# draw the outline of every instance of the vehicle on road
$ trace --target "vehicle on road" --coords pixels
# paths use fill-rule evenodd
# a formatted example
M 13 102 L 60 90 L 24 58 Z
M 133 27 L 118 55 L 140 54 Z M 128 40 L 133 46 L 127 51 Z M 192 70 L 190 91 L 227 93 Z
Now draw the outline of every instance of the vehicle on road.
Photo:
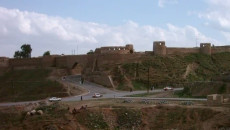
M 91 97 L 96 98 L 103 97 L 103 95 L 99 93 L 93 93 L 95 94 Z
M 168 86 L 164 88 L 164 91 L 173 90 L 173 88 L 169 86 Z
M 49 100 L 50 102 L 61 101 L 61 98 L 53 97 L 52 96 Z

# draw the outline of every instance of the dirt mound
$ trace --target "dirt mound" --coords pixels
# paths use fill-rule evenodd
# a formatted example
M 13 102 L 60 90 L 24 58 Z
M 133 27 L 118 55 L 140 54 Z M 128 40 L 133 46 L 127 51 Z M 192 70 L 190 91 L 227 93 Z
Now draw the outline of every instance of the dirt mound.
M 230 112 L 226 113 L 223 111 L 217 111 L 210 109 L 205 108 L 201 108 L 170 106 L 142 107 L 144 108 L 133 108 L 117 106 L 109 107 L 86 107 L 83 109 L 76 107 L 75 113 L 71 113 L 73 108 L 68 108 L 70 107 L 66 105 L 55 104 L 51 105 L 47 105 L 38 107 L 37 109 L 41 110 L 45 113 L 42 115 L 35 115 L 26 117 L 24 113 L 19 113 L 15 111 L 5 112 L 0 112 L 0 127 L 4 129 L 54 129 L 52 130 L 61 129 L 69 130 L 74 129 L 157 129 L 210 129 L 208 130 L 214 129 L 229 128 L 230 124 Z

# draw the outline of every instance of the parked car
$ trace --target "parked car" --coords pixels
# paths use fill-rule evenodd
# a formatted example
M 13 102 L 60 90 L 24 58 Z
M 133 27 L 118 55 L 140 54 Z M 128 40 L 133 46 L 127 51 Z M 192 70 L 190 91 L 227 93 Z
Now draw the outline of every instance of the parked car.
M 57 101 L 61 101 L 61 98 L 53 97 L 52 97 L 48 100 L 51 102 Z
M 168 86 L 164 88 L 164 91 L 171 90 L 173 90 L 173 88 Z
M 91 97 L 96 98 L 103 97 L 103 95 L 99 93 L 93 93 L 95 94 Z

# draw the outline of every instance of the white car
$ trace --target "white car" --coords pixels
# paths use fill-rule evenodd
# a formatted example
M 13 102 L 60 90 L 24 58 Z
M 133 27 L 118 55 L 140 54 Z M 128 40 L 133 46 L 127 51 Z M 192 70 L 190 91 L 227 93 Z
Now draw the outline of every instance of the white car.
M 164 91 L 171 90 L 173 90 L 173 88 L 168 86 L 164 88 Z
M 91 97 L 96 98 L 98 98 L 104 96 L 102 94 L 98 93 L 93 93 L 95 94 Z
M 53 97 L 49 99 L 50 102 L 57 101 L 61 101 L 61 98 Z

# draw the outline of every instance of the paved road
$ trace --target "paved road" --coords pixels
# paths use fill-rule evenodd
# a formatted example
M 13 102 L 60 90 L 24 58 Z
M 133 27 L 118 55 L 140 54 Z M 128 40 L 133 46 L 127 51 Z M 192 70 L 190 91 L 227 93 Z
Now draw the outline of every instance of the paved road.
M 103 97 L 101 98 L 133 98 L 131 97 L 123 97 L 126 96 L 136 94 L 146 93 L 146 91 L 135 91 L 131 92 L 123 91 L 118 91 L 109 89 L 97 84 L 86 81 L 85 80 L 84 84 L 80 84 L 81 75 L 74 75 L 72 76 L 67 76 L 65 79 L 66 82 L 68 82 L 76 84 L 78 86 L 79 86 L 88 90 L 88 93 L 78 96 L 66 97 L 61 100 L 64 101 L 80 101 L 82 96 L 83 100 L 87 100 L 98 99 L 96 98 L 92 98 L 93 94 L 95 93 L 99 93 L 103 94 Z M 18 102 L 4 103 L 0 103 L 0 106 L 4 106 L 21 105 L 26 104 L 39 102 L 45 100 L 37 100 L 39 101 L 34 101 Z M 142 98 L 140 99 L 145 99 L 162 100 L 198 100 L 200 99 L 195 99 L 177 98 Z M 152 93 L 157 92 L 161 92 L 164 90 L 160 89 L 156 89 L 152 91 L 150 92 Z M 183 90 L 183 88 L 176 88 L 173 90 Z M 205 99 L 202 99 L 199 101 L 203 100 L 207 100 Z
M 84 88 L 88 90 L 88 93 L 84 95 L 82 95 L 84 101 L 85 100 L 96 99 L 92 97 L 94 93 L 99 93 L 103 94 L 103 97 L 101 98 L 114 98 L 126 96 L 136 94 L 146 93 L 146 89 L 145 91 L 135 91 L 131 92 L 127 91 L 118 91 L 109 89 L 104 87 L 100 85 L 85 81 L 84 84 L 80 84 L 80 75 L 73 75 L 75 76 L 70 76 L 66 77 L 66 81 L 69 82 L 76 84 L 76 85 Z M 63 101 L 77 101 L 81 100 L 81 96 L 75 96 L 73 97 L 68 97 L 63 99 Z M 152 93 L 157 92 L 161 92 L 164 90 L 162 89 L 156 89 L 152 91 L 150 92 Z M 183 88 L 176 88 L 173 90 L 183 90 Z
M 150 100 L 160 100 L 175 101 L 207 101 L 207 99 L 203 98 L 156 98 L 142 97 L 118 97 L 116 98 L 123 99 L 135 99 Z

